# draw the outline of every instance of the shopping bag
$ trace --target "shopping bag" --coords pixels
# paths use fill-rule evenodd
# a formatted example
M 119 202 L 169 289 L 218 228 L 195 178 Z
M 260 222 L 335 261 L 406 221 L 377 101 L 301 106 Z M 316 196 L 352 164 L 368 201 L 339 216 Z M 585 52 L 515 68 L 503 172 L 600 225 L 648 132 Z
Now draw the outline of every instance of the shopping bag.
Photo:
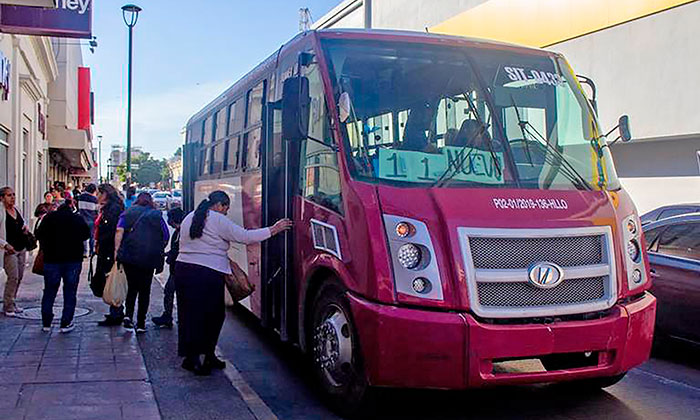
M 123 267 L 119 264 L 114 264 L 114 265 L 107 279 L 102 298 L 104 302 L 113 307 L 120 307 L 124 302 L 126 298 L 128 289 L 127 280 Z
M 234 302 L 237 302 L 244 299 L 249 296 L 255 291 L 255 287 L 249 280 L 247 275 L 240 267 L 237 263 L 230 259 L 229 260 L 230 266 L 233 273 L 225 276 L 225 281 L 226 287 L 230 295 Z
M 42 249 L 39 249 L 33 263 L 32 269 L 32 273 L 39 275 L 44 275 L 44 253 Z

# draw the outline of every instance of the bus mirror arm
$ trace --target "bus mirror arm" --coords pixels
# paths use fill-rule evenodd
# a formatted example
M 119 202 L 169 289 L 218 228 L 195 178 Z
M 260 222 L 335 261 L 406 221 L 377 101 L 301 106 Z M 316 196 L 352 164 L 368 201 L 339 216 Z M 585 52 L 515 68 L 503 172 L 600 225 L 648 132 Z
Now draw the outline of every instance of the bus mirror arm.
M 576 77 L 581 84 L 589 87 L 591 91 L 591 95 L 588 99 L 594 111 L 597 115 L 598 111 L 597 106 L 597 91 L 596 86 L 593 80 L 585 76 L 581 75 L 576 75 Z
M 622 140 L 623 143 L 626 143 L 632 140 L 631 130 L 629 121 L 629 117 L 626 115 L 622 115 L 619 119 L 618 124 L 603 136 L 606 137 L 610 134 L 617 129 L 619 129 L 619 135 L 611 142 L 606 144 L 606 146 L 610 146 L 614 144 L 619 140 Z
M 283 85 L 282 104 L 282 136 L 285 141 L 300 141 L 308 138 L 308 132 L 310 108 L 309 81 L 307 77 L 301 76 L 294 76 L 286 79 Z

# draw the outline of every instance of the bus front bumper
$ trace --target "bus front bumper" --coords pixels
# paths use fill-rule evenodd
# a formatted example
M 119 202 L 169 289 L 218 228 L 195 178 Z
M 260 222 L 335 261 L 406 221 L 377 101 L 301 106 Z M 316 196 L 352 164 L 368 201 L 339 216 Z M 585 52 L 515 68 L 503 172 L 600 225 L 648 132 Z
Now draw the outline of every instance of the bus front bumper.
M 618 375 L 646 361 L 650 353 L 653 335 L 657 299 L 647 292 L 644 296 L 629 303 L 615 305 L 605 318 L 582 321 L 561 321 L 548 324 L 503 325 L 485 324 L 467 313 L 441 312 L 385 305 L 367 301 L 353 295 L 348 295 L 357 329 L 362 353 L 369 382 L 373 386 L 457 389 L 502 384 L 544 383 Z M 536 363 L 540 357 L 567 354 L 586 361 L 580 366 L 546 370 Z

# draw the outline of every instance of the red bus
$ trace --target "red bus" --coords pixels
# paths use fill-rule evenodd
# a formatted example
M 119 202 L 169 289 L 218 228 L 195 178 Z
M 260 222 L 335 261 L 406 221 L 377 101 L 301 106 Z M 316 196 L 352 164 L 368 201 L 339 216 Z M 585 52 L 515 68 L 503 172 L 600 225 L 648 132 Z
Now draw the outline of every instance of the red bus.
M 234 246 L 230 255 L 247 270 L 258 291 L 241 303 L 281 336 L 309 354 L 321 385 L 337 404 L 347 407 L 359 403 L 370 386 L 457 389 L 490 385 L 574 381 L 593 388 L 611 385 L 649 357 L 657 301 L 648 291 L 651 282 L 636 208 L 617 177 L 605 133 L 598 123 L 594 108 L 565 59 L 556 53 L 495 42 L 423 33 L 353 30 L 322 30 L 299 34 L 189 120 L 185 148 L 185 205 L 190 209 L 214 189 L 226 190 L 232 197 L 231 219 L 249 229 L 267 225 L 284 216 L 295 220 L 292 232 L 258 246 Z M 629 141 L 627 118 L 621 118 L 620 136 Z

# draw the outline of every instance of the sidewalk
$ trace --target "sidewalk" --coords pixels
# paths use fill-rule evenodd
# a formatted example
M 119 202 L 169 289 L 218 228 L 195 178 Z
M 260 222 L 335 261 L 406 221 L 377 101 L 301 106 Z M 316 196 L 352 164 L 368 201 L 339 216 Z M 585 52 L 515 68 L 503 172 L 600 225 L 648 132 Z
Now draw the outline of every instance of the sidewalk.
M 58 333 L 58 324 L 62 305 L 61 290 L 54 311 L 56 319 L 52 333 L 42 332 L 40 319 L 9 318 L 0 315 L 0 419 L 117 419 L 138 418 L 144 420 L 161 418 L 144 360 L 135 334 L 120 327 L 110 328 L 98 327 L 95 322 L 102 318 L 107 306 L 93 296 L 87 284 L 87 270 L 84 268 L 78 293 L 78 305 L 75 330 L 67 334 Z M 40 318 L 40 302 L 43 286 L 43 277 L 32 274 L 28 268 L 19 291 L 18 305 L 25 309 L 25 317 Z

